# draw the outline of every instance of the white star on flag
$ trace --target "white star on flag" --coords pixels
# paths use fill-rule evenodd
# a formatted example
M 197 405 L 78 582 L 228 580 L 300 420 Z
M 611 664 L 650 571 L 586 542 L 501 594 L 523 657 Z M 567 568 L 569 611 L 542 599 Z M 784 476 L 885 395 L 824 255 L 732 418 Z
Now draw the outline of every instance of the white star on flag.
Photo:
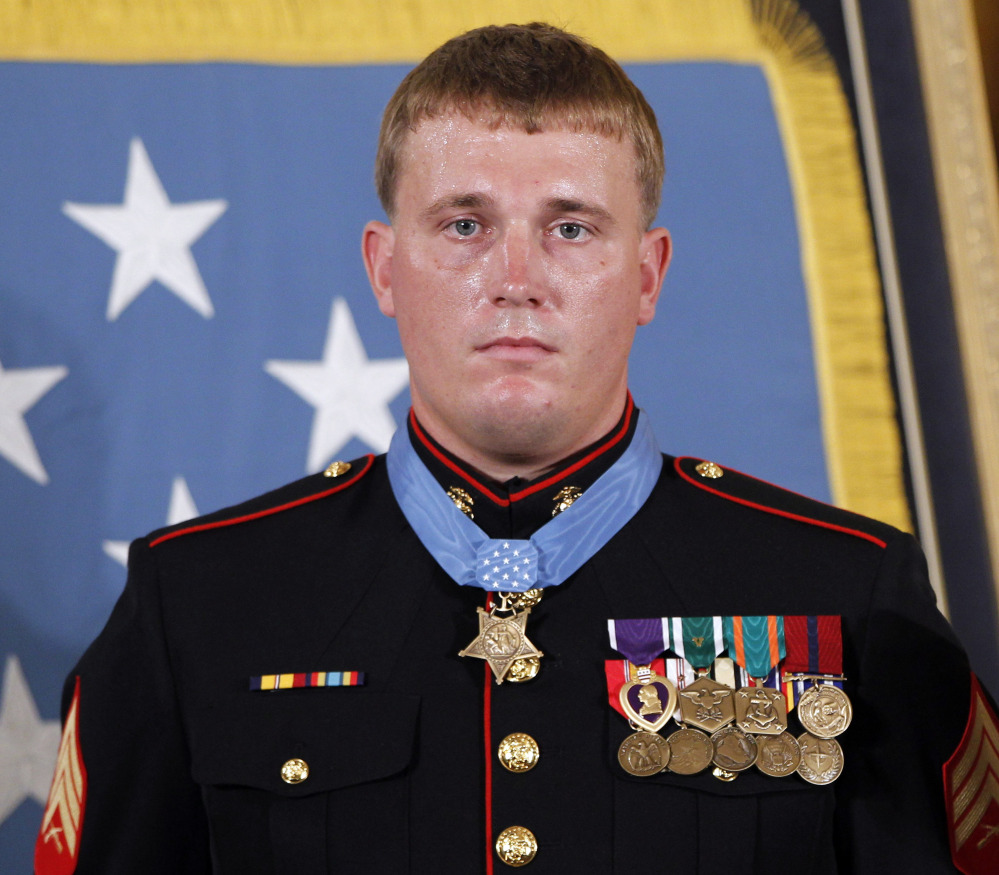
M 270 360 L 265 363 L 265 371 L 282 382 L 315 408 L 306 471 L 319 471 L 354 435 L 378 453 L 387 450 L 396 425 L 388 405 L 408 385 L 408 365 L 404 357 L 369 361 L 348 305 L 343 299 L 337 298 L 333 304 L 322 361 L 298 361 Z
M 28 368 L 4 370 L 0 364 L 0 454 L 28 476 L 41 484 L 46 484 L 49 480 L 23 415 L 47 392 L 68 374 L 68 369 L 63 366 Z
M 166 523 L 168 527 L 198 516 L 198 512 L 186 481 L 184 477 L 176 477 L 173 482 Z M 105 553 L 126 568 L 130 541 L 113 540 L 105 540 L 102 545 Z
M 214 315 L 214 309 L 190 248 L 227 208 L 227 202 L 220 199 L 171 204 L 141 140 L 135 137 L 131 142 L 123 205 L 95 205 L 66 202 L 63 206 L 63 213 L 118 251 L 107 308 L 107 320 L 112 321 L 156 279 L 206 319 Z
M 41 805 L 45 804 L 55 764 L 61 734 L 59 720 L 42 720 L 17 657 L 11 654 L 6 661 L 0 705 L 0 824 L 27 798 L 32 798 Z

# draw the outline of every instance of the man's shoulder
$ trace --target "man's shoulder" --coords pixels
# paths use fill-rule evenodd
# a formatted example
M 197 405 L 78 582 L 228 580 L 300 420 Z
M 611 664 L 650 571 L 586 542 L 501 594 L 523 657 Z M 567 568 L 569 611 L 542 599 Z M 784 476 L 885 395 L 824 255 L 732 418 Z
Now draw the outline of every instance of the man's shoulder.
M 754 514 L 765 514 L 771 517 L 808 525 L 871 543 L 882 548 L 901 535 L 899 530 L 883 522 L 808 497 L 733 469 L 702 458 L 686 456 L 677 457 L 665 456 L 665 465 L 671 476 L 681 484 L 710 501 L 725 502 L 723 506 Z
M 315 506 L 336 496 L 350 494 L 379 478 L 372 473 L 384 469 L 383 459 L 370 454 L 350 461 L 335 461 L 320 473 L 307 476 L 245 501 L 208 514 L 153 531 L 145 540 L 153 548 L 202 533 L 230 529 L 270 519 L 280 519 L 295 510 Z

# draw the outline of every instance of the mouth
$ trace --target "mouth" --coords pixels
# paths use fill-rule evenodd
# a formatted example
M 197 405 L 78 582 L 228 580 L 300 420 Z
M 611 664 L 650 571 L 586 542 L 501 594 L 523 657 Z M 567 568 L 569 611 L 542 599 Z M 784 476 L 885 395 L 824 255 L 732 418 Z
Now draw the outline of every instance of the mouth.
M 536 338 L 528 336 L 517 337 L 511 336 L 505 336 L 492 339 L 475 347 L 475 351 L 489 357 L 508 361 L 529 363 L 541 360 L 557 351 L 554 347 Z

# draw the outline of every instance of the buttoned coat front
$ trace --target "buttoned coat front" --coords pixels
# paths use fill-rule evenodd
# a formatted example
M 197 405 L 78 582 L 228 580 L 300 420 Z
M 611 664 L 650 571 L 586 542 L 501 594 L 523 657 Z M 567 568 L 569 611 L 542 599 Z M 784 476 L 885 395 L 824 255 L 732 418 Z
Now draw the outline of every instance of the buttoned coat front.
M 935 608 L 919 549 L 908 535 L 727 471 L 720 480 L 699 480 L 694 461 L 667 459 L 652 497 L 612 540 L 563 585 L 548 591 L 527 622 L 528 636 L 544 654 L 540 674 L 528 683 L 494 685 L 484 661 L 456 655 L 475 637 L 482 591 L 454 584 L 415 537 L 392 496 L 383 459 L 358 460 L 343 478 L 311 477 L 241 506 L 155 534 L 132 545 L 127 587 L 106 628 L 68 679 L 66 707 L 79 676 L 79 740 L 88 779 L 78 873 L 469 873 L 486 871 L 489 843 L 508 825 L 528 827 L 539 841 L 533 875 L 576 873 L 951 872 L 940 768 L 959 742 L 968 709 L 968 668 L 961 649 Z M 845 772 L 832 786 L 811 786 L 797 776 L 777 780 L 752 770 L 727 783 L 706 774 L 631 777 L 617 765 L 616 749 L 631 729 L 608 703 L 604 661 L 621 657 L 608 646 L 607 619 L 720 614 L 837 614 L 843 617 L 844 665 L 856 717 L 841 740 Z M 363 671 L 363 686 L 252 692 L 251 676 L 311 671 Z M 540 762 L 526 774 L 509 773 L 497 764 L 496 745 L 510 732 L 526 732 L 540 745 Z M 308 764 L 308 778 L 293 786 L 281 779 L 282 764 L 296 757 Z

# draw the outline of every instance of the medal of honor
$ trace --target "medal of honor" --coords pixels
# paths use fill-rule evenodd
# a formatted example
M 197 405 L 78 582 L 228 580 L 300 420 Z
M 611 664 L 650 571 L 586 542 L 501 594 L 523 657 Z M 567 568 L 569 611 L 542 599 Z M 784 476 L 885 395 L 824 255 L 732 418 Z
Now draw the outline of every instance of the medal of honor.
M 407 429 L 396 430 L 385 461 L 392 492 L 410 527 L 441 568 L 460 585 L 473 585 L 495 594 L 524 594 L 563 583 L 610 540 L 629 521 L 648 498 L 658 480 L 663 461 L 646 415 L 640 412 L 633 438 L 621 456 L 588 490 L 527 539 L 492 539 L 459 509 L 422 462 L 411 443 Z M 543 654 L 526 638 L 525 627 L 529 606 L 520 611 L 504 597 L 500 609 L 479 610 L 479 634 L 459 655 L 487 659 L 499 684 L 505 678 L 513 661 L 524 660 L 514 672 L 518 681 L 529 680 L 537 671 L 536 659 Z
M 478 607 L 479 634 L 459 655 L 485 659 L 489 664 L 498 683 L 502 683 L 514 661 L 526 658 L 540 658 L 543 654 L 531 643 L 526 634 L 526 623 L 531 608 L 518 611 L 508 606 L 508 599 L 501 594 L 500 603 L 489 611 Z

